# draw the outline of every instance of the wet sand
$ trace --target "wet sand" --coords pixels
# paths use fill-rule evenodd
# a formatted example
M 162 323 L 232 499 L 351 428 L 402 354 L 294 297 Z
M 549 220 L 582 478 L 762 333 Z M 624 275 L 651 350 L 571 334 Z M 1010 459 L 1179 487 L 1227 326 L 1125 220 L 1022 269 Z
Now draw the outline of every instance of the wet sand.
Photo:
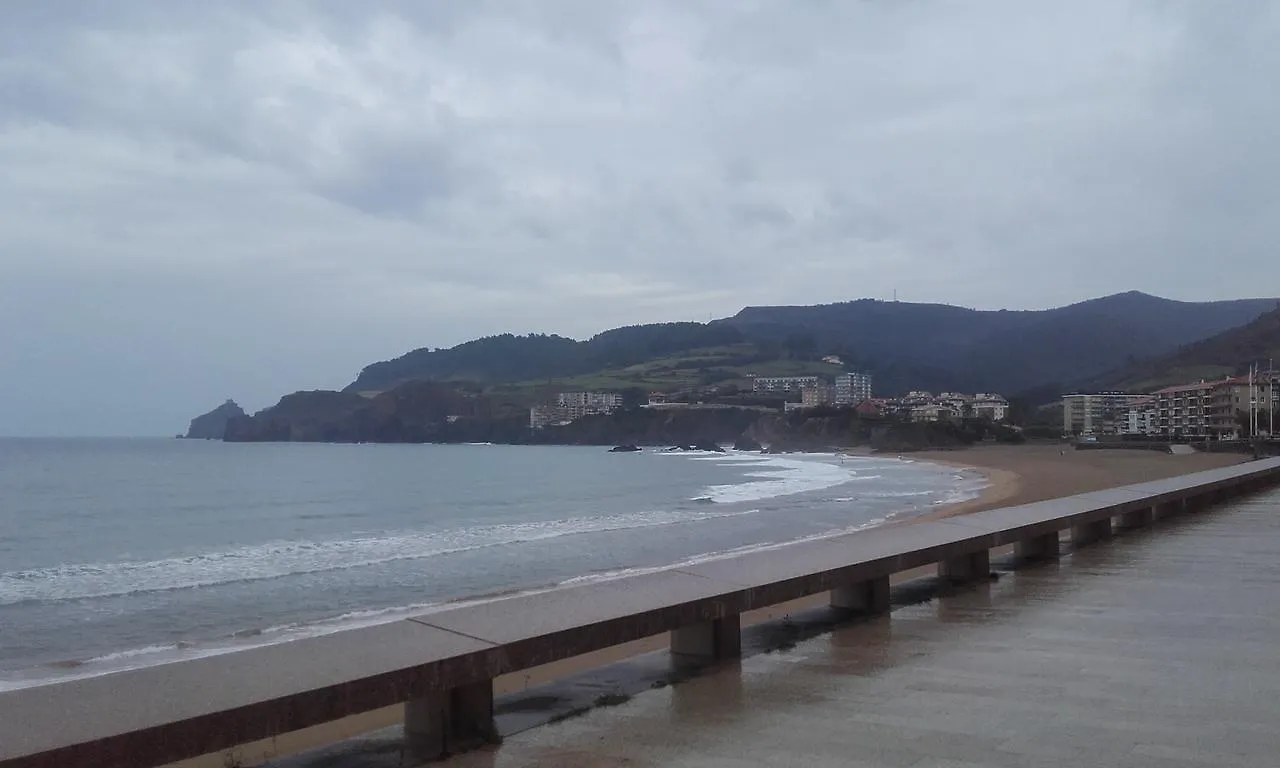
M 1002 506 L 1010 506 L 1242 463 L 1246 457 L 1233 454 L 1170 455 L 1148 451 L 1063 451 L 1059 445 L 1033 445 L 1025 446 L 984 446 L 955 451 L 934 451 L 909 454 L 903 458 L 926 461 L 979 471 L 986 475 L 989 485 L 978 498 L 942 508 L 937 512 L 901 522 L 956 516 Z M 403 707 L 399 705 L 250 744 L 235 750 L 240 766 L 259 765 L 274 758 L 302 752 L 396 725 L 403 721 Z M 668 636 L 664 634 L 497 678 L 494 693 L 499 697 L 543 686 L 553 681 L 668 648 Z M 827 595 L 821 594 L 743 614 L 743 626 L 757 625 L 812 610 L 827 604 Z M 225 753 L 219 753 L 172 764 L 172 768 L 223 768 L 228 762 Z M 933 574 L 932 567 L 901 573 L 893 579 L 895 584 Z
M 919 519 L 934 519 L 965 514 L 1003 506 L 1013 506 L 1155 480 L 1242 463 L 1250 458 L 1242 454 L 1220 453 L 1202 453 L 1175 455 L 1145 450 L 1094 450 L 1078 451 L 1056 444 L 1035 444 L 1021 446 L 987 445 L 956 451 L 930 451 L 908 454 L 904 458 L 927 461 L 979 471 L 986 475 L 990 484 L 979 498 L 951 506 Z

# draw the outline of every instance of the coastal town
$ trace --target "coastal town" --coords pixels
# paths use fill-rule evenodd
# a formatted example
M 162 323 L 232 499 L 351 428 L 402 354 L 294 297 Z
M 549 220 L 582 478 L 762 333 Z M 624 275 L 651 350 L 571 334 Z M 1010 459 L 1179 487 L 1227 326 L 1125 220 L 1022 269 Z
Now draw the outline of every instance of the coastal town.
M 1169 440 L 1231 440 L 1274 435 L 1276 410 L 1280 405 L 1280 371 L 1253 366 L 1247 374 L 1165 387 L 1149 392 L 1074 392 L 1061 396 L 1062 436 L 1089 441 L 1106 438 Z M 1010 404 L 1002 394 L 912 391 L 897 397 L 876 397 L 869 373 L 847 372 L 828 378 L 817 376 L 751 376 L 751 402 L 726 403 L 712 391 L 701 393 L 650 393 L 646 402 L 633 404 L 646 409 L 714 409 L 742 407 L 789 412 L 822 408 L 853 409 L 859 416 L 913 422 L 932 422 L 974 418 L 1003 423 L 1009 417 Z M 567 425 L 585 416 L 611 414 L 627 406 L 622 395 L 612 392 L 562 392 L 554 403 L 538 404 L 530 409 L 530 428 Z
M 1108 436 L 1125 436 L 1169 440 L 1230 440 L 1273 435 L 1276 406 L 1280 405 L 1280 373 L 1268 366 L 1265 370 L 1251 365 L 1248 374 L 1165 387 L 1149 393 L 1108 392 L 1067 394 L 1062 397 L 1064 435 L 1092 439 Z
M 845 372 L 829 378 L 818 376 L 750 376 L 750 403 L 739 402 L 727 403 L 715 397 L 715 390 L 703 394 L 650 392 L 647 402 L 639 403 L 638 407 L 652 409 L 711 409 L 737 407 L 752 407 L 763 410 L 778 410 L 777 402 L 784 412 L 823 408 L 852 409 L 861 416 L 873 418 L 892 418 L 914 422 L 933 422 L 964 418 L 976 418 L 999 422 L 1006 420 L 1010 405 L 1003 395 L 993 393 L 974 393 L 911 391 L 900 397 L 874 397 L 872 387 L 872 377 L 867 373 Z M 530 427 L 536 429 L 569 424 L 585 416 L 610 414 L 626 406 L 622 395 L 610 392 L 563 392 L 558 394 L 556 402 L 534 405 L 530 410 Z

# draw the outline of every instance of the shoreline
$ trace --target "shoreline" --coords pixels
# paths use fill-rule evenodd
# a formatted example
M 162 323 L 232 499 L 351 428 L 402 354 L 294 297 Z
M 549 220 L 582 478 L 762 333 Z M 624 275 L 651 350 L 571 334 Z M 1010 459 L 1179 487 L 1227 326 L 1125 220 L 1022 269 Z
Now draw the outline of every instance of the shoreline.
M 400 725 L 404 717 L 403 704 L 388 707 L 245 745 L 239 748 L 169 764 L 163 768 L 223 768 L 232 754 L 240 765 L 251 766 L 295 755 Z M 500 697 L 520 693 L 589 671 L 669 649 L 669 635 L 665 633 L 494 678 L 494 697 Z M 886 522 L 880 525 L 909 525 L 915 522 L 965 514 L 1000 505 L 1018 491 L 1019 476 L 1011 471 L 951 461 L 900 457 L 874 457 L 867 453 L 845 454 L 837 451 L 836 455 L 916 461 L 975 473 L 982 476 L 986 482 L 976 497 L 940 506 L 937 510 Z M 826 605 L 829 597 L 824 592 L 741 614 L 741 627 L 746 628 L 781 620 L 789 616 Z M 891 581 L 896 584 L 933 573 L 930 568 L 898 573 Z
M 974 502 L 974 498 L 947 504 L 941 490 L 932 505 L 903 505 L 859 524 L 833 524 L 832 529 L 787 540 L 761 542 L 701 553 L 673 561 L 616 568 L 607 568 L 567 575 L 561 580 L 444 597 L 436 601 L 365 609 L 357 607 L 334 617 L 311 621 L 285 622 L 268 626 L 236 627 L 217 637 L 108 650 L 96 655 L 49 661 L 11 672 L 0 680 L 0 690 L 13 690 L 117 673 L 129 670 L 245 651 L 258 647 L 329 634 L 467 605 L 566 588 L 582 582 L 622 578 L 633 573 L 668 570 L 706 561 L 730 557 L 757 548 L 777 549 L 810 539 L 844 536 L 865 528 L 909 522 L 934 513 L 936 509 Z M 863 452 L 800 452 L 772 455 L 730 450 L 718 454 L 707 451 L 662 451 L 656 453 L 698 458 L 738 460 L 747 465 L 776 463 L 789 472 L 793 467 L 812 464 L 834 469 L 845 457 L 888 462 L 914 462 L 890 455 L 876 456 Z M 741 482 L 703 489 L 713 494 L 720 489 L 748 489 L 780 483 L 777 491 L 766 488 L 764 495 L 722 499 L 724 503 L 755 503 L 812 491 L 819 492 L 849 483 L 849 478 L 836 479 L 829 487 L 824 480 L 818 487 L 793 487 L 794 480 L 789 473 L 760 475 L 744 468 Z M 920 462 L 931 467 L 925 472 L 943 477 L 948 473 L 933 462 Z M 967 492 L 987 493 L 989 481 L 983 476 L 981 488 L 967 488 Z
M 982 474 L 987 482 L 977 496 L 913 516 L 890 521 L 885 525 L 908 525 L 918 521 L 955 517 L 996 507 L 1009 506 L 1191 472 L 1206 468 L 1240 463 L 1245 457 L 1221 454 L 1170 455 L 1122 451 L 1065 453 L 1056 446 L 983 446 L 957 451 L 920 452 L 894 457 Z M 171 764 L 168 768 L 222 768 L 232 754 L 240 765 L 249 766 L 327 746 L 403 723 L 403 705 L 396 705 L 220 752 Z M 558 680 L 670 648 L 666 633 L 495 678 L 494 693 L 498 697 L 520 693 Z M 761 624 L 826 605 L 829 596 L 822 593 L 741 614 L 743 628 Z M 896 574 L 894 585 L 934 573 L 932 567 Z

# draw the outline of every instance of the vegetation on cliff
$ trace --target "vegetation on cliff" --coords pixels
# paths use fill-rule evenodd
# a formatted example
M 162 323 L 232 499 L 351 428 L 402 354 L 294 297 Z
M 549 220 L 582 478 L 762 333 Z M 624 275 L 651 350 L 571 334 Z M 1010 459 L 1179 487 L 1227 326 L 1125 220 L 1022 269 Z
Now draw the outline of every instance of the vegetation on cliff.
M 856 418 L 850 413 L 779 414 L 781 399 L 751 394 L 751 376 L 818 375 L 828 377 L 847 369 L 872 373 L 876 394 L 890 395 L 913 389 L 1010 393 L 1011 421 L 1031 425 L 1035 407 L 1128 365 L 1109 379 L 1114 386 L 1147 386 L 1197 372 L 1234 372 L 1245 360 L 1280 354 L 1280 309 L 1244 327 L 1220 333 L 1275 307 L 1274 299 L 1199 303 L 1178 302 L 1130 292 L 1051 310 L 1028 312 L 982 311 L 946 306 L 864 300 L 809 307 L 753 307 L 715 323 L 669 323 L 616 328 L 581 342 L 557 336 L 508 334 L 476 340 L 448 349 L 423 348 L 367 367 L 346 390 L 297 392 L 252 417 L 232 412 L 221 431 L 213 418 L 197 432 L 234 441 L 465 442 L 616 444 L 679 444 L 714 441 L 821 447 L 870 444 L 895 449 L 1013 436 L 973 432 L 969 425 L 909 426 Z M 528 408 L 567 390 L 620 392 L 626 409 L 609 417 L 587 417 L 569 425 L 534 431 L 528 427 Z M 724 409 L 639 409 L 650 391 L 668 392 L 674 402 L 718 404 Z M 1172 353 L 1144 363 L 1139 358 Z
M 223 439 L 228 423 L 234 419 L 246 417 L 245 413 L 239 405 L 229 398 L 221 405 L 209 412 L 195 418 L 191 421 L 185 437 L 192 439 Z
M 233 420 L 226 429 L 227 441 L 270 441 L 440 443 L 489 442 L 515 444 L 622 445 L 658 446 L 727 444 L 758 445 L 776 451 L 812 451 L 864 445 L 900 452 L 919 448 L 960 446 L 986 439 L 1017 440 L 1021 435 L 1014 429 L 974 419 L 932 424 L 909 424 L 890 419 L 859 416 L 853 409 L 822 408 L 781 414 L 772 409 L 743 407 L 627 408 L 608 415 L 590 415 L 566 424 L 531 430 L 525 410 L 488 395 L 462 391 L 436 382 L 411 382 L 370 398 L 350 393 L 323 391 L 295 393 L 256 415 Z
M 1148 391 L 1171 385 L 1244 374 L 1251 362 L 1280 361 L 1280 304 L 1247 324 L 1182 347 L 1170 354 L 1131 363 L 1096 379 L 1095 386 L 1100 388 Z
M 1170 353 L 1178 348 L 1248 322 L 1274 307 L 1275 299 L 1187 303 L 1131 292 L 1043 311 L 983 311 L 951 306 L 863 300 L 816 306 L 746 308 L 732 317 L 710 323 L 668 323 L 617 328 L 581 342 L 559 336 L 510 334 L 474 340 L 448 349 L 424 348 L 366 367 L 346 391 L 378 393 L 410 380 L 471 381 L 489 387 L 500 385 L 538 386 L 552 382 L 587 388 L 673 387 L 724 382 L 740 384 L 748 371 L 765 375 L 806 372 L 825 355 L 839 355 L 847 367 L 873 374 L 879 394 L 896 394 L 910 389 L 1018 392 L 1042 389 L 1055 392 L 1140 359 Z
M 478 339 L 447 349 L 420 348 L 395 359 L 368 365 L 346 391 L 381 391 L 409 380 L 470 381 L 489 383 L 533 381 L 577 376 L 591 372 L 634 365 L 686 350 L 735 344 L 744 340 L 735 328 L 686 322 L 630 326 L 606 331 L 582 342 L 554 335 L 534 334 L 519 336 L 508 334 Z

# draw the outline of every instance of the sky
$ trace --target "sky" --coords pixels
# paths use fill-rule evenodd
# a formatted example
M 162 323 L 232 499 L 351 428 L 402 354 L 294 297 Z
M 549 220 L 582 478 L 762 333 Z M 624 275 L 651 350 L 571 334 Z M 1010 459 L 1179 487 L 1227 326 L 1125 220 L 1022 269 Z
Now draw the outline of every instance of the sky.
M 1280 102 L 1274 91 L 1280 60 L 1280 3 L 1267 0 L 738 0 L 378 2 L 97 2 L 0 3 L 0 435 L 169 435 L 229 396 L 255 411 L 293 390 L 345 387 L 364 365 L 422 346 L 449 346 L 484 334 L 539 331 L 581 338 L 617 325 L 726 316 L 749 304 L 811 304 L 874 296 L 987 308 L 1042 308 L 1132 289 L 1190 301 L 1275 294 L 1280 220 Z

